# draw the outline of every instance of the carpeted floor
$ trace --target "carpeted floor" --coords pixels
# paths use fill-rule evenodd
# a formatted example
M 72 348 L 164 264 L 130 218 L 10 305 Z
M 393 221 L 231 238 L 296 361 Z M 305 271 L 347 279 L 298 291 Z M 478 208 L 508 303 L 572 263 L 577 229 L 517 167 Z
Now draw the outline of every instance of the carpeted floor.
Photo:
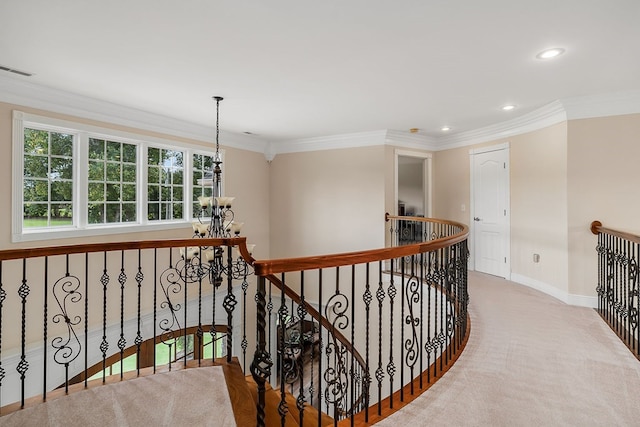
M 471 272 L 469 277 L 471 326 L 470 340 L 459 360 L 445 376 L 430 389 L 402 410 L 377 424 L 385 426 L 640 426 L 640 363 L 592 309 L 569 306 L 549 296 L 518 284 L 490 276 Z
M 36 426 L 95 427 L 174 426 L 194 426 L 228 427 L 236 425 L 222 367 L 214 367 L 193 368 L 148 376 L 85 390 L 4 416 L 0 420 L 0 426 L 7 427 L 22 426 L 27 427 Z

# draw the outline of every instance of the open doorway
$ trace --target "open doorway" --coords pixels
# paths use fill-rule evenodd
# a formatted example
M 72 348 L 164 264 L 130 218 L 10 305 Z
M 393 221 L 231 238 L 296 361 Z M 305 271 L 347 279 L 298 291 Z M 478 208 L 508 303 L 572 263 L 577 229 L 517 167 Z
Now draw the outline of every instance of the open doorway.
M 396 215 L 417 216 L 429 217 L 432 215 L 431 190 L 431 166 L 432 158 L 431 154 L 418 152 L 400 150 L 396 150 L 395 155 L 396 163 L 395 167 L 396 175 L 395 184 L 396 182 Z

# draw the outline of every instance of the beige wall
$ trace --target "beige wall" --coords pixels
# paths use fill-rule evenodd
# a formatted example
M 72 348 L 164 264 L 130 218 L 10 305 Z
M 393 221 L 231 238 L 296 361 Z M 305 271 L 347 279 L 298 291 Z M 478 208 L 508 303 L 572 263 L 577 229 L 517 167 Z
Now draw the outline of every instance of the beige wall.
M 569 143 L 568 148 L 568 219 L 570 287 L 573 294 L 594 294 L 597 278 L 595 247 L 598 239 L 589 232 L 589 225 L 594 220 L 600 220 L 606 227 L 640 234 L 640 114 L 569 121 L 568 126 Z
M 470 200 L 470 168 L 469 149 L 483 147 L 508 142 L 510 146 L 511 258 L 511 273 L 550 285 L 561 291 L 567 292 L 567 221 L 566 168 L 567 162 L 566 139 L 566 124 L 562 123 L 541 130 L 473 146 L 440 151 L 434 154 L 434 216 L 469 224 Z M 533 264 L 533 253 L 540 253 L 540 263 Z M 464 203 L 465 211 L 461 209 Z
M 298 153 L 280 154 L 271 162 L 271 199 L 270 203 L 271 223 L 271 255 L 275 258 L 306 256 L 379 248 L 384 246 L 385 170 L 385 146 L 343 149 Z
M 120 241 L 124 238 L 132 240 L 175 238 L 187 238 L 191 236 L 191 227 L 186 223 L 184 228 L 140 233 L 113 234 L 75 239 L 57 239 L 52 241 L 16 243 L 11 243 L 12 133 L 12 111 L 16 110 L 66 120 L 134 133 L 142 136 L 146 135 L 213 148 L 212 141 L 198 141 L 90 120 L 13 105 L 0 102 L 0 146 L 6 155 L 0 156 L 0 200 L 4 208 L 0 217 L 0 250 L 17 248 L 67 244 Z M 256 253 L 262 257 L 268 257 L 269 236 L 268 232 L 269 222 L 268 209 L 264 208 L 268 204 L 269 194 L 268 176 L 269 172 L 268 165 L 263 154 L 230 148 L 226 148 L 224 169 L 225 177 L 225 192 L 236 197 L 236 206 L 234 210 L 239 221 L 245 222 L 246 231 L 243 228 L 243 235 L 249 236 L 248 239 L 257 244 Z

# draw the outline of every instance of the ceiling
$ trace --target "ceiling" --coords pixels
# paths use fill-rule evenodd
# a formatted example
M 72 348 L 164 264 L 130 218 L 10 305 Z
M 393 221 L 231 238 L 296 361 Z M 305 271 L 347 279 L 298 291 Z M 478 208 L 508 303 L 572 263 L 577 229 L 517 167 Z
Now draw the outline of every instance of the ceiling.
M 90 0 L 1 0 L 0 5 L 0 65 L 34 74 L 30 78 L 2 71 L 1 75 L 209 127 L 215 123 L 214 94 L 226 97 L 221 104 L 221 128 L 228 132 L 250 132 L 270 142 L 388 129 L 404 131 L 414 128 L 431 139 L 443 138 L 442 126 L 451 126 L 448 135 L 475 130 L 521 116 L 560 99 L 640 90 L 640 0 L 541 0 L 529 1 L 497 0 L 395 0 L 329 0 L 314 2 L 301 0 L 241 1 L 205 0 Z M 549 47 L 563 47 L 566 53 L 552 60 L 537 60 L 536 54 Z M 514 111 L 502 111 L 504 104 L 516 104 Z

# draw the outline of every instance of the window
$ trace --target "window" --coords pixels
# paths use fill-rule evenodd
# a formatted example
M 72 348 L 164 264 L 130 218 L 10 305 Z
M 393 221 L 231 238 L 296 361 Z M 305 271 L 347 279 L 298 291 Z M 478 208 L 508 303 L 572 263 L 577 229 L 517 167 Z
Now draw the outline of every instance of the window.
M 149 148 L 147 157 L 148 189 L 148 219 L 152 221 L 159 220 L 168 220 L 183 219 L 184 201 L 184 178 L 184 152 L 166 149 L 156 148 Z
M 73 148 L 74 140 L 73 135 L 62 133 L 30 128 L 25 128 L 24 133 L 23 228 L 63 227 L 72 225 L 73 221 Z
M 212 176 L 212 172 L 214 165 L 213 156 L 195 153 L 192 162 L 193 167 L 192 180 L 193 195 L 192 200 L 192 206 L 193 218 L 196 218 L 200 215 L 201 205 L 198 200 L 198 197 L 213 197 Z
M 14 111 L 13 137 L 13 180 L 12 237 L 13 242 L 42 240 L 123 232 L 156 230 L 183 227 L 199 214 L 198 196 L 212 196 L 212 186 L 201 181 L 210 179 L 214 153 L 203 151 L 202 147 L 162 139 Z
M 137 221 L 137 199 L 136 195 L 137 181 L 137 146 L 133 144 L 94 138 L 89 138 L 88 161 L 88 224 L 97 224 L 131 222 Z

